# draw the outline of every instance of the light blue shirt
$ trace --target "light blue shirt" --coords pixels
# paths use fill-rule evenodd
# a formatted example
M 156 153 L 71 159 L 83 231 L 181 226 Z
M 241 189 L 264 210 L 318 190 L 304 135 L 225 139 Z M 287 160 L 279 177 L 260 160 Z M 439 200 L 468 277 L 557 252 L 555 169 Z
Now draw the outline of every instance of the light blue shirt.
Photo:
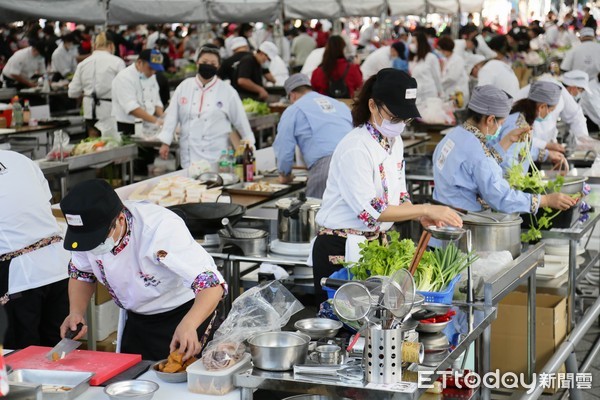
M 488 142 L 488 146 L 494 148 L 501 156 L 503 160 L 501 164 L 502 170 L 506 174 L 511 166 L 515 164 L 521 163 L 521 157 L 520 153 L 526 143 L 513 143 L 506 152 L 500 145 L 500 140 L 513 130 L 518 128 L 517 121 L 520 113 L 513 113 L 508 116 L 503 123 L 498 137 L 495 138 Z M 532 145 L 530 150 L 532 158 L 535 162 L 539 156 L 540 149 Z M 530 164 L 528 160 L 524 160 L 522 166 L 525 173 L 529 170 Z M 548 155 L 546 150 L 544 162 Z
M 508 182 L 504 179 L 502 169 L 495 159 L 484 150 L 484 146 L 476 136 L 461 126 L 457 126 L 436 147 L 433 157 L 433 166 L 435 187 L 433 198 L 442 203 L 469 211 L 479 211 L 483 208 L 478 201 L 478 197 L 484 200 L 493 210 L 505 213 L 531 213 L 533 195 L 511 189 Z
M 321 158 L 331 155 L 342 138 L 353 129 L 352 122 L 352 117 L 349 109 L 345 104 L 334 99 L 315 92 L 308 92 L 297 101 L 285 110 L 278 125 L 277 134 L 273 146 L 277 162 L 277 166 L 280 173 L 287 175 L 291 172 L 294 161 L 295 147 L 298 145 L 308 169 Z

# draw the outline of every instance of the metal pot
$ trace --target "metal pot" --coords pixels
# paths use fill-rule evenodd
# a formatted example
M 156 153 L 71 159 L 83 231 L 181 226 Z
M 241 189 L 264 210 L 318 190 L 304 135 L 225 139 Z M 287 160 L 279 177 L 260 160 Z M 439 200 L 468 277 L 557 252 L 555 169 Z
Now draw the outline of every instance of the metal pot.
M 232 230 L 236 236 L 234 238 L 229 231 L 223 229 L 218 232 L 220 243 L 219 251 L 231 254 L 253 257 L 265 257 L 267 254 L 269 235 L 267 231 L 250 228 L 236 228 Z
M 307 356 L 310 340 L 309 336 L 301 333 L 287 332 L 266 332 L 251 337 L 248 341 L 253 362 L 256 367 L 264 370 L 273 371 L 284 371 L 292 369 L 295 364 L 304 364 Z
M 281 199 L 275 203 L 278 210 L 278 239 L 283 242 L 300 243 L 308 243 L 318 234 L 318 227 L 316 221 L 316 215 L 321 205 L 321 200 L 314 198 L 306 198 L 305 192 L 300 192 L 298 199 L 288 198 Z
M 472 219 L 467 216 L 463 217 L 463 228 L 471 230 L 473 251 L 482 252 L 509 251 L 515 259 L 521 254 L 521 227 L 522 219 L 517 215 L 500 222 L 483 221 Z M 461 250 L 466 251 L 466 234 L 459 240 L 459 246 Z
M 561 193 L 570 194 L 576 194 L 582 192 L 584 184 L 588 179 L 588 177 L 584 177 L 568 176 L 564 178 L 564 183 L 560 191 Z

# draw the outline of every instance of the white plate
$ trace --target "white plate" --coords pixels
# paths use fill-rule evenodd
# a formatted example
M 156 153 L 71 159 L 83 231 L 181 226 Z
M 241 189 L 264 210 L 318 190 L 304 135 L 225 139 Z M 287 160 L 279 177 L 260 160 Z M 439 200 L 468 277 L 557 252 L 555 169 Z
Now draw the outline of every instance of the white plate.
M 536 268 L 536 275 L 537 279 L 544 280 L 550 280 L 555 279 L 565 274 L 568 270 L 568 266 L 563 263 L 545 263 L 545 266 L 542 268 Z
M 272 241 L 270 245 L 270 250 L 274 253 L 282 255 L 293 256 L 309 256 L 311 249 L 311 243 L 291 243 L 283 242 L 277 239 Z
M 569 257 L 569 247 L 567 246 L 546 246 L 545 249 L 546 254 L 550 255 L 565 256 Z M 581 255 L 585 252 L 585 248 L 581 247 L 578 247 L 576 253 L 577 255 Z

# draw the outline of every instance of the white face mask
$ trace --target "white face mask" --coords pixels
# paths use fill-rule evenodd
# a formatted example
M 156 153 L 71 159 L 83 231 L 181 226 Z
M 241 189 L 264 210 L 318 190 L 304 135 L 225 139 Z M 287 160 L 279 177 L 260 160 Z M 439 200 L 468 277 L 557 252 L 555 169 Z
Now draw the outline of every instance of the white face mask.
M 265 61 L 262 65 L 262 68 L 265 69 L 269 69 L 271 62 L 269 60 Z
M 93 254 L 97 256 L 105 254 L 111 251 L 116 245 L 116 243 L 112 236 L 110 236 L 102 243 L 95 248 L 89 251 Z M 120 232 L 119 235 L 120 237 Z
M 418 49 L 416 44 L 415 43 L 411 43 L 410 42 L 409 47 L 410 52 L 414 53 L 418 53 L 417 52 Z
M 392 123 L 388 120 L 384 119 L 379 110 L 378 111 L 379 115 L 382 120 L 381 126 L 375 122 L 375 128 L 385 137 L 389 138 L 393 138 L 399 136 L 404 132 L 406 124 L 404 122 Z

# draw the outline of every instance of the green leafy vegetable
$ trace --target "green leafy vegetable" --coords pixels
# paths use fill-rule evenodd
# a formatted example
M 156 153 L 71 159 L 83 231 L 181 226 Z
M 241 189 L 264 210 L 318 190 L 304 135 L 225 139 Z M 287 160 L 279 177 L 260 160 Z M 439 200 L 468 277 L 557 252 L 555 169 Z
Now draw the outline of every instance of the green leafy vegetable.
M 271 113 L 270 109 L 266 103 L 257 101 L 250 98 L 245 98 L 242 102 L 244 109 L 246 113 L 256 113 L 259 115 L 266 115 Z

